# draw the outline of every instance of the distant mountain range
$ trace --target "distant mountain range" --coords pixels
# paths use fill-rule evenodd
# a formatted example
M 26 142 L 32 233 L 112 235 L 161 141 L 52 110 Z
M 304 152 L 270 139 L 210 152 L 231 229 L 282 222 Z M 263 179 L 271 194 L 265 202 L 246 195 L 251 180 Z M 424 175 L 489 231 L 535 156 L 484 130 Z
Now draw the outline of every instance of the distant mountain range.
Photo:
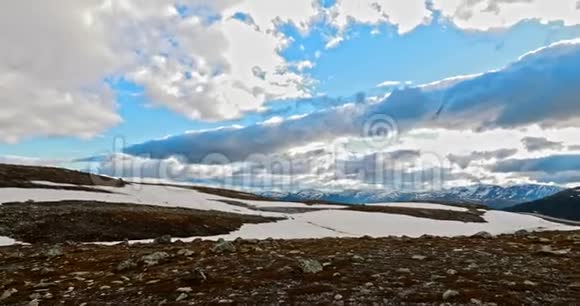
M 433 202 L 451 204 L 478 204 L 487 206 L 492 208 L 501 209 L 513 206 L 521 203 L 530 202 L 550 196 L 563 191 L 562 187 L 543 185 L 528 184 L 505 187 L 493 185 L 476 185 L 464 187 L 458 187 L 436 191 L 420 192 L 387 192 L 372 190 L 364 191 L 323 192 L 315 190 L 306 190 L 294 193 L 290 192 L 263 192 L 258 195 L 270 198 L 286 201 L 317 201 L 356 204 L 369 203 L 394 202 Z
M 506 209 L 506 211 L 515 212 L 521 212 L 534 213 L 556 218 L 571 220 L 580 221 L 580 188 L 576 188 L 572 189 L 568 189 L 545 198 L 530 202 L 517 205 Z

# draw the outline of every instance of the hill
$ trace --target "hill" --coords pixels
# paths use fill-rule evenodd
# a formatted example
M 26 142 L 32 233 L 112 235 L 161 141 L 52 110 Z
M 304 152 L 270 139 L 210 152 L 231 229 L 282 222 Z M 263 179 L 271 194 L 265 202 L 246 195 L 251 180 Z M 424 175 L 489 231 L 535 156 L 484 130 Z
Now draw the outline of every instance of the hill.
M 520 212 L 535 213 L 551 217 L 570 220 L 580 221 L 580 187 L 577 188 L 569 189 L 539 200 L 521 204 L 505 209 L 506 211 L 515 212 Z

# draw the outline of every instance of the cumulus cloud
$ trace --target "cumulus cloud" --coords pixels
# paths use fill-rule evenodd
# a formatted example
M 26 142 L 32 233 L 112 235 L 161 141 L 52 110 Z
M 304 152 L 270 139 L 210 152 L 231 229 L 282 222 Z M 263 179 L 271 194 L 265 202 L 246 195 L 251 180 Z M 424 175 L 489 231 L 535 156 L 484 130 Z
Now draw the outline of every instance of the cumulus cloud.
M 532 152 L 536 151 L 549 150 L 561 150 L 565 147 L 562 142 L 551 141 L 543 137 L 526 137 L 522 139 L 522 142 L 528 151 Z
M 432 18 L 432 11 L 428 8 L 425 0 L 407 0 L 403 2 L 395 0 L 337 0 L 335 4 L 323 12 L 325 19 L 329 25 L 336 29 L 337 35 L 330 37 L 326 45 L 326 49 L 337 47 L 345 38 L 345 32 L 352 24 L 362 24 L 376 26 L 383 24 L 388 24 L 396 26 L 399 34 L 404 34 L 410 32 L 419 26 L 430 22 Z
M 516 149 L 501 149 L 493 151 L 476 151 L 471 153 L 467 155 L 459 155 L 449 154 L 447 157 L 450 161 L 458 165 L 463 169 L 467 168 L 473 163 L 480 161 L 488 161 L 493 159 L 500 160 L 510 157 L 516 154 L 518 150 Z
M 576 25 L 580 24 L 580 12 L 577 8 L 578 4 L 577 0 L 559 0 L 556 6 L 553 0 L 432 0 L 433 8 L 440 11 L 442 15 L 449 19 L 460 28 L 471 30 L 477 30 L 486 31 L 492 29 L 511 27 L 519 22 L 532 19 L 537 20 L 543 23 L 556 22 L 561 22 L 565 25 Z
M 258 110 L 267 100 L 307 96 L 309 79 L 300 72 L 314 65 L 306 62 L 295 64 L 288 63 L 279 53 L 289 42 L 288 38 L 273 29 L 282 22 L 279 16 L 271 15 L 270 27 L 256 28 L 232 16 L 243 7 L 238 0 L 207 1 L 203 0 L 117 1 L 95 0 L 79 1 L 57 0 L 46 3 L 25 0 L 0 4 L 0 33 L 3 43 L 0 53 L 0 99 L 3 111 L 0 117 L 0 142 L 15 142 L 25 137 L 38 136 L 72 136 L 90 138 L 121 122 L 113 94 L 104 80 L 124 78 L 142 87 L 153 105 L 167 107 L 190 118 L 215 120 L 240 116 L 244 112 Z M 252 11 L 253 20 L 261 21 L 259 14 L 290 13 L 288 8 L 279 12 Z M 302 12 L 294 10 L 290 16 L 293 22 Z
M 165 0 L 144 4 L 139 1 L 110 2 L 100 15 L 118 32 L 138 37 L 127 42 L 129 50 L 137 50 L 137 64 L 125 73 L 128 79 L 142 86 L 154 105 L 165 106 L 192 119 L 215 120 L 235 118 L 248 111 L 259 109 L 266 101 L 307 95 L 308 79 L 296 71 L 290 71 L 291 65 L 278 53 L 289 43 L 288 38 L 274 29 L 279 22 L 274 15 L 269 15 L 272 19 L 267 22 L 260 13 L 271 14 L 264 5 L 264 12 L 248 10 L 250 21 L 260 22 L 260 26 L 234 17 L 237 12 L 245 12 L 247 2 L 231 1 L 187 1 L 178 3 L 186 8 L 184 12 L 179 10 L 175 1 Z
M 92 137 L 121 122 L 121 118 L 116 114 L 116 105 L 107 86 L 102 84 L 103 77 L 115 71 L 119 66 L 119 57 L 110 49 L 105 47 L 109 33 L 99 24 L 93 22 L 94 12 L 99 7 L 99 1 L 61 1 L 41 2 L 24 0 L 3 2 L 0 6 L 0 36 L 2 40 L 0 51 L 0 103 L 2 110 L 0 114 L 0 142 L 16 142 L 25 137 L 46 135 L 57 136 L 70 135 L 85 138 Z
M 394 0 L 337 0 L 336 4 L 331 7 L 328 13 L 331 19 L 331 23 L 342 32 L 352 23 L 357 23 L 373 25 L 384 23 L 388 23 L 397 26 L 399 34 L 403 34 L 413 30 L 420 25 L 430 22 L 432 13 L 427 7 L 425 0 L 408 0 L 403 2 Z

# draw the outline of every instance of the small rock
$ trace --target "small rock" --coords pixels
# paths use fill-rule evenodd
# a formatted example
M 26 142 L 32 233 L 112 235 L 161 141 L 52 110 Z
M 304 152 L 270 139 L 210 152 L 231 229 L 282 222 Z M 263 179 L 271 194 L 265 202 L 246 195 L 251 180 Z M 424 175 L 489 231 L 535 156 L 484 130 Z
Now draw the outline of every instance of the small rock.
M 473 238 L 491 239 L 494 237 L 493 235 L 488 232 L 482 231 L 470 236 Z
M 449 269 L 445 272 L 449 275 L 456 275 L 458 272 L 456 270 L 452 269 Z
M 411 272 L 411 270 L 407 268 L 400 268 L 396 271 L 399 273 L 401 273 L 410 274 Z
M 305 260 L 300 260 L 300 267 L 304 273 L 315 274 L 320 272 L 323 271 L 323 266 L 318 261 L 314 260 L 307 259 Z
M 160 237 L 154 239 L 154 243 L 157 244 L 171 244 L 172 242 L 172 237 L 169 235 L 164 235 Z
M 101 290 L 108 290 L 112 288 L 110 286 L 104 285 L 105 286 L 101 286 L 100 289 Z
M 229 299 L 221 299 L 223 300 L 219 300 L 218 303 L 219 304 L 230 304 L 234 303 L 234 301 Z
M 140 260 L 145 263 L 147 266 L 151 266 L 159 264 L 159 261 L 169 257 L 169 254 L 165 252 L 156 252 L 151 254 L 143 256 Z
M 207 274 L 202 270 L 198 268 L 196 269 L 195 269 L 185 277 L 183 278 L 184 280 L 194 284 L 198 284 L 203 282 L 207 280 L 208 278 Z
M 50 282 L 46 283 L 48 282 L 41 281 L 41 282 L 33 286 L 35 287 L 33 288 L 44 289 L 51 287 L 56 286 L 56 283 Z
M 533 287 L 537 286 L 537 284 L 531 281 L 527 280 L 525 282 L 524 280 L 524 285 L 528 286 L 532 286 Z
M 519 230 L 514 233 L 515 236 L 519 237 L 523 237 L 529 235 L 529 232 L 527 230 L 521 229 L 523 230 Z
M 193 291 L 194 290 L 190 287 L 181 287 L 183 288 L 179 288 L 178 287 L 177 292 L 184 293 L 189 293 Z
M 428 257 L 420 255 L 415 255 L 411 257 L 413 258 L 411 259 L 416 260 L 422 261 L 424 260 Z
M 571 250 L 572 249 L 554 250 L 550 247 L 552 246 L 542 246 L 540 250 L 537 252 L 538 254 L 549 255 L 555 255 L 560 256 L 569 254 L 569 253 Z
M 0 301 L 3 300 L 7 299 L 13 295 L 14 294 L 18 292 L 18 290 L 12 288 L 5 291 L 4 292 L 0 297 Z
M 56 271 L 55 270 L 50 268 L 45 267 L 40 270 L 40 274 L 44 276 L 52 273 Z
M 360 289 L 359 292 L 361 295 L 367 296 L 365 295 L 369 295 L 373 292 L 371 290 L 364 288 L 362 289 Z
M 176 302 L 178 302 L 184 300 L 188 298 L 188 295 L 184 293 L 182 293 L 177 297 Z
M 61 249 L 60 245 L 54 245 L 45 251 L 44 254 L 47 257 L 52 258 L 62 256 L 63 254 L 62 247 Z
M 572 283 L 568 286 L 571 288 L 580 288 L 580 282 L 574 282 L 576 283 Z
M 354 255 L 353 257 L 352 255 L 352 260 L 357 262 L 361 262 L 365 260 L 364 259 L 363 257 L 358 255 Z
M 130 259 L 128 259 L 124 261 L 118 264 L 117 268 L 115 269 L 119 272 L 130 270 L 135 268 L 139 265 L 132 260 Z
M 474 304 L 475 305 L 481 305 L 483 302 L 480 300 L 473 298 L 471 300 L 470 298 L 470 303 Z
M 32 293 L 34 294 L 30 294 L 29 297 L 32 300 L 39 299 L 43 296 L 39 293 Z
M 453 290 L 447 290 L 442 296 L 442 297 L 444 300 L 448 300 L 456 297 L 460 295 L 461 294 L 457 291 Z
M 31 306 L 39 306 L 39 300 L 35 299 L 31 301 L 30 301 L 28 305 Z
M 335 300 L 339 301 L 343 299 L 343 296 L 339 294 L 337 294 L 334 296 L 334 300 Z
M 182 249 L 177 252 L 177 255 L 181 256 L 190 257 L 196 254 L 195 253 L 195 252 L 191 250 L 187 249 Z
M 220 238 L 216 243 L 212 249 L 213 252 L 218 253 L 232 253 L 236 251 L 236 248 L 233 243 L 226 241 L 222 238 Z

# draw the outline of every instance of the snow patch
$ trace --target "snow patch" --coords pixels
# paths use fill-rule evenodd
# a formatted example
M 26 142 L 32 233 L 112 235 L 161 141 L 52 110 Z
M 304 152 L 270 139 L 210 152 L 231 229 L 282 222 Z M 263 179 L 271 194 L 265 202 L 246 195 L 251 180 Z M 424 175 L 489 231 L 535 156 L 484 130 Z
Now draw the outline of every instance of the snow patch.
M 381 206 L 398 207 L 409 208 L 432 209 L 445 210 L 454 211 L 458 211 L 465 212 L 469 210 L 467 208 L 455 206 L 439 204 L 426 203 L 412 202 L 407 203 L 403 202 L 397 202 L 395 203 L 385 203 L 371 204 L 367 204 L 370 206 Z

